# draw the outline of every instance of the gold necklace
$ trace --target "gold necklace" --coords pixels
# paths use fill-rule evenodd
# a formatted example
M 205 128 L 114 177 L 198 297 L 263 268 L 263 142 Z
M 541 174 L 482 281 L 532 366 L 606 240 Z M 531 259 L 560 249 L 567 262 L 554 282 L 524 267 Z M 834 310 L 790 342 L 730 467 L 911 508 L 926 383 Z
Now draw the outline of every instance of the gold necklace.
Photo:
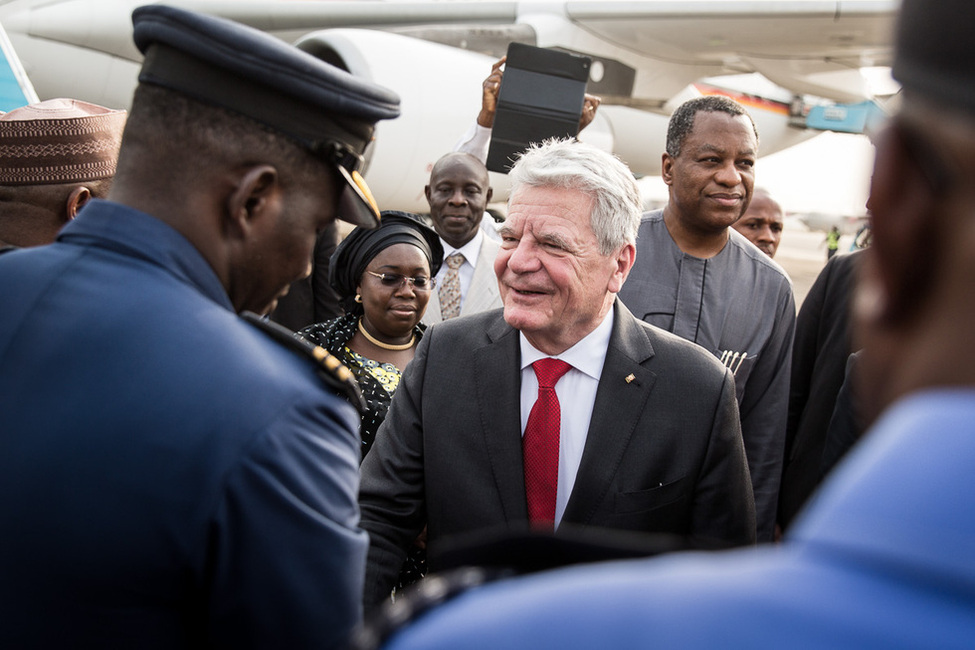
M 369 334 L 364 328 L 360 319 L 358 323 L 358 330 L 367 340 L 376 346 L 383 349 L 393 351 L 401 351 L 409 349 L 414 345 L 416 337 L 415 333 L 407 344 L 388 344 L 378 340 Z

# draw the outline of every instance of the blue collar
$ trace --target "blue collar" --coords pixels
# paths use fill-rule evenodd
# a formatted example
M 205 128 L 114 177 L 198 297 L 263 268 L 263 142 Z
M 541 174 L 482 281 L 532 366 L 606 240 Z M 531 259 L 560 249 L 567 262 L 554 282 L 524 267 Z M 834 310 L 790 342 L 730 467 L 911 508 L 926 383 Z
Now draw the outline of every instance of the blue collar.
M 195 288 L 214 302 L 233 312 L 233 306 L 223 286 L 214 271 L 196 248 L 180 233 L 157 218 L 129 207 L 108 201 L 95 199 L 91 201 L 81 210 L 76 218 L 64 227 L 57 238 L 59 242 L 105 249 L 153 263 Z

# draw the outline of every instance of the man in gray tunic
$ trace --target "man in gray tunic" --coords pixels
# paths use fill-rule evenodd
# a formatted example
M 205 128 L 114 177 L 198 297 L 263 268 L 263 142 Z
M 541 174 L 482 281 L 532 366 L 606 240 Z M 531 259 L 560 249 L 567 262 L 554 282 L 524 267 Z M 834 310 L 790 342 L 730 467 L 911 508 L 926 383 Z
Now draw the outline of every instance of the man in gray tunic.
M 663 209 L 644 214 L 638 233 L 636 264 L 618 296 L 636 316 L 711 350 L 734 373 L 744 441 L 754 491 L 759 541 L 773 540 L 777 499 L 782 468 L 795 311 L 791 282 L 783 269 L 730 227 L 746 210 L 752 193 L 759 137 L 751 119 L 738 103 L 718 95 L 690 100 L 677 109 L 669 122 L 667 150 L 663 155 L 662 176 L 669 189 L 669 202 Z

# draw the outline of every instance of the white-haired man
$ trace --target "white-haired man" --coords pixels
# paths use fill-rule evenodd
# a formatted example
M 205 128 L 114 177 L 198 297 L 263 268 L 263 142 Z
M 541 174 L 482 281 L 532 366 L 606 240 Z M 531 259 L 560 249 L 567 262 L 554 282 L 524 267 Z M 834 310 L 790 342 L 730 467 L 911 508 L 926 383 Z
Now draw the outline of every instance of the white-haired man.
M 731 373 L 703 349 L 636 319 L 615 297 L 633 265 L 640 214 L 639 192 L 630 172 L 620 160 L 581 142 L 550 141 L 525 153 L 511 171 L 512 191 L 495 268 L 504 308 L 436 325 L 428 330 L 398 390 L 372 450 L 363 463 L 360 496 L 363 526 L 371 536 L 364 603 L 369 607 L 387 599 L 408 545 L 426 524 L 431 551 L 449 536 L 486 530 L 575 527 L 670 533 L 704 544 L 746 544 L 755 541 L 754 510 Z M 553 366 L 564 372 L 560 379 L 545 379 Z

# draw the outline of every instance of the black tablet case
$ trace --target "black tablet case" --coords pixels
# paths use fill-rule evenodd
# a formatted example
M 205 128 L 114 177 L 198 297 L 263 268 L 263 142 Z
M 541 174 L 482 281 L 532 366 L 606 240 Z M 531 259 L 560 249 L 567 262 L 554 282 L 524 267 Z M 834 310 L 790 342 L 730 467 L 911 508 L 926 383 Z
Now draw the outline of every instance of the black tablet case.
M 510 43 L 500 89 L 487 162 L 487 168 L 492 171 L 506 173 L 518 155 L 531 145 L 552 137 L 571 137 L 577 134 L 591 62 L 591 58 L 566 52 L 535 47 L 519 43 Z

